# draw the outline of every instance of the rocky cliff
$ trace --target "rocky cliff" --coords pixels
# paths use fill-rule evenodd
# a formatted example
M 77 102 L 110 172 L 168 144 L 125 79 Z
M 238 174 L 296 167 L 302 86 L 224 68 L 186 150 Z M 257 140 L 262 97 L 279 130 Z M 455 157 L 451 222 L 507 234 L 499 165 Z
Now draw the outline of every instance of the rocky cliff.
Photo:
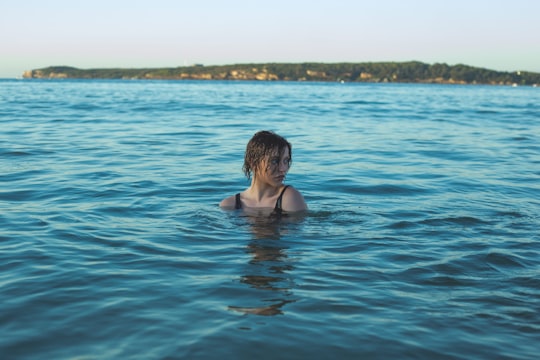
M 179 80 L 243 80 L 266 81 L 311 81 L 368 82 L 423 83 L 459 84 L 535 85 L 540 84 L 540 74 L 531 72 L 520 71 L 512 72 L 503 72 L 468 66 L 459 64 L 452 66 L 445 64 L 428 64 L 412 61 L 413 62 L 357 63 L 337 63 L 333 64 L 317 63 L 289 63 L 247 64 L 212 66 L 197 65 L 172 68 L 128 69 L 82 69 L 66 66 L 53 66 L 47 68 L 25 71 L 22 78 L 31 79 L 154 79 Z

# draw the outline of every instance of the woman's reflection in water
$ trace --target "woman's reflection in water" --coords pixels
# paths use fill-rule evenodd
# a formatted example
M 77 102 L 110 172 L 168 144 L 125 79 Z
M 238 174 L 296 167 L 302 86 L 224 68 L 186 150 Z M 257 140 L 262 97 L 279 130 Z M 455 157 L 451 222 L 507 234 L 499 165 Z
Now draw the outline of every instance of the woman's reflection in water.
M 289 272 L 294 269 L 287 254 L 287 248 L 282 239 L 282 235 L 286 235 L 291 226 L 300 222 L 304 216 L 299 215 L 279 218 L 270 218 L 266 216 L 250 214 L 244 217 L 249 225 L 253 235 L 253 239 L 248 245 L 246 250 L 251 259 L 248 263 L 248 274 L 242 276 L 240 282 L 253 288 L 267 292 L 266 296 L 261 300 L 265 304 L 261 306 L 246 307 L 230 306 L 228 309 L 246 314 L 252 314 L 266 316 L 283 314 L 282 306 L 296 301 L 291 290 L 294 284 Z

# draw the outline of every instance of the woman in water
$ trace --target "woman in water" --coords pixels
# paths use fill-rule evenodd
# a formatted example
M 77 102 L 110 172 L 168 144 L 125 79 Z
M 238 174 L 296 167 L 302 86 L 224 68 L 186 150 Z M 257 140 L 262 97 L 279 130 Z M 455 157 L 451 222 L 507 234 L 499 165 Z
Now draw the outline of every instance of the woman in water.
M 220 206 L 229 209 L 263 208 L 273 209 L 273 214 L 280 215 L 284 212 L 296 212 L 308 209 L 301 193 L 291 186 L 283 183 L 292 161 L 292 148 L 290 143 L 282 137 L 270 131 L 259 131 L 248 142 L 246 149 L 243 170 L 247 178 L 251 180 L 251 186 L 242 192 L 228 197 L 221 201 Z

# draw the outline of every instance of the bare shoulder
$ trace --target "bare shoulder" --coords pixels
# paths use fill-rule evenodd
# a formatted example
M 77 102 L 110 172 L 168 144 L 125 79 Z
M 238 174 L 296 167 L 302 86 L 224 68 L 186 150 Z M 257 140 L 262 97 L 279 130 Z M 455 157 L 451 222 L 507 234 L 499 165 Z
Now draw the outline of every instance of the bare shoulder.
M 308 208 L 303 196 L 298 190 L 291 186 L 289 186 L 285 192 L 283 196 L 282 205 L 283 210 L 290 212 L 300 211 L 307 210 Z
M 224 199 L 220 202 L 219 206 L 223 208 L 234 208 L 236 203 L 235 195 L 232 195 Z

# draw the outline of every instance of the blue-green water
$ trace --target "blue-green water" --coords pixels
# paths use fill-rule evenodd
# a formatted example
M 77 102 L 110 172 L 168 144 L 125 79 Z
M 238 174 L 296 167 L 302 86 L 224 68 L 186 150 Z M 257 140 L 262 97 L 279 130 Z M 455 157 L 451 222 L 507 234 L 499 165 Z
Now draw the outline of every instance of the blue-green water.
M 540 89 L 529 87 L 298 83 L 134 81 L 31 81 L 1 80 L 0 89 L 0 358 L 5 359 L 299 359 L 417 358 L 422 359 L 535 359 L 540 352 Z M 243 152 L 250 137 L 260 129 L 275 130 L 293 143 L 293 164 L 287 181 L 303 193 L 311 210 L 305 215 L 276 222 L 219 209 L 217 202 L 249 185 L 242 173 Z

